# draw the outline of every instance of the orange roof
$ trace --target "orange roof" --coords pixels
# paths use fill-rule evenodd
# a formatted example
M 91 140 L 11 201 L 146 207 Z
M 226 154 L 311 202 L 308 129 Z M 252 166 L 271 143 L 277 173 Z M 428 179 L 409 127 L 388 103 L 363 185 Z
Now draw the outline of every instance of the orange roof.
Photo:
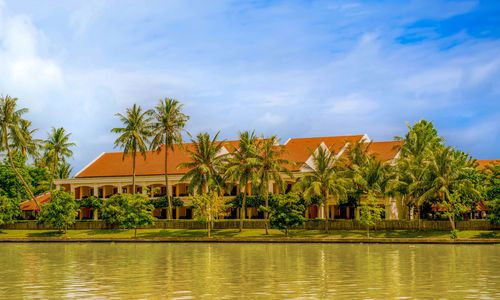
M 95 177 L 128 176 L 132 176 L 132 157 L 128 154 L 123 160 L 123 152 L 111 152 L 104 153 L 93 162 L 86 167 L 75 176 L 76 178 Z M 145 160 L 143 156 L 138 155 L 136 159 L 136 176 L 153 175 L 160 175 L 164 174 L 164 162 L 165 148 L 163 145 L 160 151 L 147 151 Z M 168 148 L 168 163 L 167 168 L 168 174 L 182 174 L 186 173 L 187 169 L 178 169 L 178 166 L 182 163 L 190 161 L 190 155 L 188 149 L 194 150 L 194 145 L 191 143 L 186 143 L 181 146 L 174 144 L 174 151 Z M 225 141 L 221 143 L 230 151 L 231 146 L 237 145 L 237 141 Z
M 300 168 L 300 164 L 304 163 L 310 156 L 313 151 L 317 149 L 323 141 L 330 151 L 337 153 L 344 147 L 347 142 L 351 143 L 355 143 L 361 140 L 364 135 L 353 135 L 351 136 L 345 136 L 323 137 L 301 138 L 293 138 L 288 140 L 284 146 L 285 150 L 283 158 L 298 164 L 290 169 L 294 170 L 298 170 Z
M 32 199 L 20 203 L 20 209 L 23 211 L 32 211 L 37 210 L 37 208 L 35 203 Z M 51 197 L 50 191 L 46 193 L 42 194 L 35 197 L 39 204 L 42 205 L 50 201 Z
M 380 142 L 372 142 L 368 149 L 368 153 L 373 155 L 377 158 L 385 162 L 386 161 L 394 159 L 401 149 L 402 145 L 403 145 L 403 141 L 382 141 Z
M 500 160 L 496 159 L 497 160 L 477 160 L 478 168 L 479 169 L 484 169 L 489 166 L 494 166 L 492 165 L 500 164 Z

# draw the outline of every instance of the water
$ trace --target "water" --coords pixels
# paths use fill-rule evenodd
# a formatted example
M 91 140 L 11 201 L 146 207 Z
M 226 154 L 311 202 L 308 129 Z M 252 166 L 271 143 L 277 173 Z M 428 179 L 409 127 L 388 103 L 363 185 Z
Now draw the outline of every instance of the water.
M 398 245 L 334 244 L 151 244 L 91 243 L 10 244 L 0 244 L 0 299 L 39 298 L 164 298 L 183 299 L 200 298 L 204 299 L 221 298 L 277 299 L 316 298 L 375 298 L 379 299 L 398 298 L 467 298 L 500 299 L 500 245 Z

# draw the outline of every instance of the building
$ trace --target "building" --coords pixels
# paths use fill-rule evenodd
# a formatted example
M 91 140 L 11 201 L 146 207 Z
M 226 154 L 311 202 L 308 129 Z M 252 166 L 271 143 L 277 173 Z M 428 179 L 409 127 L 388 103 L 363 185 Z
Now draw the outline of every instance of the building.
M 100 155 L 81 170 L 72 178 L 55 181 L 56 187 L 71 192 L 77 200 L 92 196 L 106 199 L 117 193 L 132 193 L 132 159 L 129 155 L 123 158 L 123 152 L 107 152 Z M 283 158 L 295 163 L 290 168 L 294 175 L 294 179 L 285 177 L 288 185 L 287 189 L 290 189 L 294 182 L 305 173 L 311 171 L 314 166 L 311 154 L 320 147 L 334 152 L 339 157 L 345 156 L 349 145 L 361 142 L 369 143 L 368 151 L 379 159 L 393 163 L 399 156 L 402 142 L 396 141 L 373 142 L 367 135 L 352 135 L 348 136 L 313 137 L 307 138 L 290 138 L 284 144 Z M 147 152 L 145 160 L 141 155 L 136 160 L 136 193 L 146 194 L 151 197 L 166 195 L 166 188 L 164 182 L 164 155 L 165 147 L 160 150 Z M 170 194 L 181 199 L 186 205 L 175 209 L 175 218 L 191 218 L 190 204 L 190 195 L 188 189 L 188 182 L 182 182 L 181 178 L 188 170 L 177 167 L 182 163 L 190 161 L 188 149 L 193 149 L 193 144 L 186 143 L 181 146 L 175 145 L 173 151 L 169 149 L 167 170 L 169 177 L 169 184 Z M 354 207 L 342 206 L 332 200 L 327 203 L 329 218 L 338 218 L 351 219 L 358 215 Z M 400 215 L 396 199 L 380 199 L 379 204 L 385 207 L 385 215 L 387 219 L 397 219 Z M 324 218 L 322 207 L 312 206 L 306 212 L 307 217 L 314 218 Z M 233 151 L 238 145 L 238 141 L 224 141 L 220 156 Z M 93 214 L 89 209 L 83 209 L 81 214 L 82 218 L 92 218 Z M 247 214 L 250 218 L 259 216 L 256 208 L 249 208 Z M 273 193 L 278 192 L 278 188 L 271 182 L 268 190 Z M 238 188 L 227 192 L 227 196 L 235 196 L 238 192 Z M 164 211 L 156 211 L 155 216 L 164 216 Z M 233 218 L 237 218 L 239 213 L 230 214 Z

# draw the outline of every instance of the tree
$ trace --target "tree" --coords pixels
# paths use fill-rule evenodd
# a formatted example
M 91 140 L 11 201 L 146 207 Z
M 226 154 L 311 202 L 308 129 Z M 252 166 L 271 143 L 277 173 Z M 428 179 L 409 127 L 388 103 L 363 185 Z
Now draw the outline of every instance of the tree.
M 438 135 L 437 131 L 432 123 L 425 120 L 421 120 L 412 126 L 408 124 L 408 131 L 405 137 L 396 137 L 396 139 L 404 141 L 401 151 L 400 157 L 397 162 L 398 186 L 398 190 L 402 196 L 405 203 L 409 210 L 408 211 L 409 218 L 413 218 L 413 209 L 417 209 L 416 217 L 420 219 L 421 207 L 422 194 L 425 193 L 425 189 L 419 188 L 417 183 L 426 180 L 430 174 L 428 168 L 432 153 L 438 148 L 443 145 L 443 139 Z
M 488 214 L 488 218 L 492 223 L 496 224 L 500 224 L 500 164 L 494 164 L 496 165 L 491 165 L 485 170 L 486 180 L 486 193 L 487 204 L 489 208 Z
M 137 234 L 137 227 L 140 226 L 152 224 L 154 220 L 152 214 L 154 207 L 150 202 L 145 195 L 136 194 L 115 194 L 105 201 L 102 207 L 102 219 L 108 224 L 127 229 L 134 228 L 134 238 Z
M 243 223 L 246 213 L 246 198 L 249 193 L 250 195 L 252 185 L 256 183 L 257 179 L 257 174 L 258 162 L 257 155 L 258 151 L 257 146 L 257 137 L 254 132 L 245 131 L 240 133 L 238 148 L 231 153 L 226 161 L 225 172 L 224 176 L 227 181 L 236 184 L 240 187 L 240 191 L 243 195 L 240 218 L 240 224 L 239 231 L 241 232 L 243 228 Z
M 65 179 L 69 178 L 73 169 L 69 163 L 65 161 L 61 162 L 60 162 L 57 168 L 56 173 L 55 175 L 57 179 Z
M 306 219 L 304 217 L 305 207 L 303 203 L 298 195 L 294 193 L 289 193 L 287 194 L 281 194 L 273 195 L 273 199 L 272 204 L 270 207 L 270 223 L 272 227 L 284 231 L 286 236 L 288 236 L 289 230 L 291 227 L 302 225 Z
M 284 188 L 284 182 L 281 174 L 286 174 L 289 178 L 293 178 L 293 173 L 286 167 L 291 164 L 288 160 L 281 158 L 284 152 L 284 147 L 279 144 L 279 139 L 275 136 L 271 136 L 271 137 L 261 140 L 257 144 L 258 148 L 257 153 L 257 177 L 259 181 L 259 189 L 265 200 L 265 207 L 264 214 L 266 235 L 268 235 L 268 231 L 269 215 L 268 211 L 269 207 L 269 182 L 273 181 L 283 192 Z
M 189 117 L 182 113 L 183 105 L 178 102 L 176 99 L 166 98 L 164 100 L 160 100 L 153 113 L 154 121 L 152 127 L 152 137 L 151 148 L 159 152 L 164 148 L 164 161 L 165 183 L 167 194 L 168 209 L 167 210 L 167 219 L 172 219 L 172 209 L 173 209 L 169 187 L 168 174 L 168 152 L 169 148 L 174 153 L 174 145 L 183 145 L 182 132 L 189 118 Z
M 68 226 L 74 224 L 76 220 L 78 213 L 79 206 L 71 194 L 63 191 L 52 191 L 51 194 L 51 201 L 44 204 L 37 219 L 39 223 L 48 224 L 54 227 L 60 231 L 58 232 L 66 232 Z
M 360 218 L 359 220 L 361 224 L 366 226 L 367 230 L 367 235 L 369 239 L 370 236 L 370 226 L 375 226 L 376 222 L 381 220 L 381 214 L 383 209 L 377 205 L 376 196 L 370 192 L 367 197 L 367 201 L 361 205 L 360 210 Z
M 14 223 L 16 219 L 21 213 L 18 201 L 15 201 L 15 199 L 11 199 L 5 196 L 0 196 L 0 225 Z
M 420 201 L 436 201 L 439 207 L 444 208 L 445 214 L 449 220 L 453 231 L 455 231 L 455 218 L 464 212 L 464 207 L 471 207 L 471 199 L 481 196 L 471 181 L 469 177 L 465 176 L 466 171 L 475 167 L 475 161 L 467 154 L 449 147 L 443 146 L 433 152 L 429 164 L 429 176 L 424 180 L 418 181 L 414 187 L 425 191 L 422 195 Z M 465 198 L 461 195 L 469 195 Z
M 312 153 L 312 170 L 304 174 L 302 178 L 300 178 L 298 184 L 294 187 L 295 189 L 303 192 L 303 195 L 306 200 L 310 200 L 314 196 L 320 196 L 323 204 L 323 210 L 325 218 L 324 229 L 328 232 L 328 206 L 329 200 L 332 196 L 337 201 L 343 200 L 347 197 L 347 193 L 349 182 L 347 179 L 346 171 L 342 164 L 338 160 L 335 154 L 331 151 L 320 146 L 316 151 Z
M 141 107 L 135 104 L 131 108 L 127 108 L 125 116 L 119 113 L 115 114 L 123 124 L 124 127 L 113 128 L 111 131 L 120 135 L 115 141 L 115 147 L 120 147 L 123 151 L 123 156 L 122 158 L 124 161 L 127 155 L 132 155 L 132 187 L 133 191 L 132 194 L 135 194 L 136 190 L 135 184 L 136 168 L 136 160 L 138 151 L 146 160 L 147 145 L 149 142 L 149 137 L 151 133 L 151 117 L 152 111 L 148 110 L 143 112 Z
M 57 128 L 53 127 L 50 132 L 46 141 L 45 142 L 45 156 L 50 163 L 51 167 L 50 168 L 51 172 L 50 189 L 52 192 L 54 178 L 57 177 L 56 172 L 58 171 L 58 167 L 60 163 L 65 163 L 67 158 L 71 157 L 74 154 L 70 148 L 77 145 L 69 140 L 71 134 L 66 132 L 63 127 Z
M 184 168 L 189 170 L 182 176 L 181 181 L 189 181 L 189 188 L 192 192 L 196 191 L 201 194 L 205 194 L 212 190 L 216 189 L 216 187 L 222 185 L 222 178 L 220 174 L 223 164 L 224 155 L 221 155 L 223 144 L 217 141 L 219 135 L 219 131 L 211 140 L 209 133 L 201 133 L 197 135 L 196 139 L 191 139 L 193 146 L 187 149 L 190 156 L 190 161 L 179 165 L 178 168 Z
M 17 103 L 18 99 L 7 95 L 0 98 L 0 151 L 6 151 L 9 163 L 29 196 L 34 202 L 39 210 L 40 206 L 29 185 L 14 164 L 13 150 L 19 149 L 21 153 L 24 148 L 26 152 L 30 149 L 35 149 L 32 145 L 33 140 L 30 136 L 30 132 L 26 131 L 27 126 L 27 121 L 22 118 L 23 115 L 29 111 L 25 108 L 17 109 Z
M 211 236 L 211 232 L 213 225 L 213 221 L 218 218 L 221 218 L 227 215 L 227 205 L 224 198 L 217 193 L 214 191 L 200 195 L 195 195 L 192 199 L 192 205 L 194 213 L 194 219 L 206 222 L 207 226 L 207 232 L 209 239 Z

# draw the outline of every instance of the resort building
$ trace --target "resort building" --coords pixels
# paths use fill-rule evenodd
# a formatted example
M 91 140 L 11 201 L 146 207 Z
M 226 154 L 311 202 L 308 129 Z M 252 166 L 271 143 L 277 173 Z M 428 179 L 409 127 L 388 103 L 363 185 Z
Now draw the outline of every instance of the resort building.
M 106 199 L 117 193 L 132 193 L 132 159 L 129 155 L 123 159 L 123 152 L 107 152 L 100 155 L 81 170 L 73 178 L 56 180 L 56 187 L 71 192 L 77 200 L 92 196 Z M 312 154 L 320 147 L 332 151 L 340 158 L 345 155 L 349 145 L 361 142 L 369 143 L 368 151 L 376 157 L 385 162 L 394 163 L 399 156 L 402 142 L 398 141 L 392 141 L 374 142 L 366 135 L 336 136 L 301 138 L 290 138 L 284 144 L 283 158 L 295 163 L 290 166 L 294 178 L 283 177 L 287 183 L 287 191 L 304 173 L 309 172 L 314 168 Z M 153 151 L 147 152 L 145 160 L 142 156 L 137 156 L 136 167 L 136 193 L 141 193 L 153 197 L 165 196 L 167 192 L 165 184 L 164 169 L 164 147 L 159 152 Z M 175 218 L 191 218 L 190 197 L 188 183 L 180 180 L 188 170 L 179 168 L 179 164 L 190 161 L 189 149 L 193 149 L 193 144 L 186 143 L 181 146 L 174 146 L 174 152 L 169 149 L 167 170 L 169 177 L 169 194 L 182 200 L 185 206 L 175 208 Z M 328 203 L 327 212 L 330 218 L 352 219 L 358 217 L 357 208 L 344 205 L 340 205 L 332 199 Z M 401 208 L 395 198 L 379 199 L 379 204 L 385 208 L 385 219 L 398 219 L 401 214 Z M 307 209 L 306 216 L 310 218 L 324 218 L 323 209 L 314 205 Z M 238 141 L 222 141 L 223 146 L 220 155 L 233 151 L 238 145 Z M 257 208 L 248 208 L 247 215 L 250 219 L 260 217 Z M 80 218 L 91 218 L 95 217 L 90 209 L 83 209 Z M 227 197 L 235 197 L 239 192 L 235 186 L 231 191 L 226 191 Z M 269 192 L 274 193 L 278 192 L 278 187 L 271 181 L 269 187 Z M 229 218 L 239 218 L 239 209 L 232 209 Z M 165 210 L 157 210 L 154 215 L 161 218 L 165 216 Z

